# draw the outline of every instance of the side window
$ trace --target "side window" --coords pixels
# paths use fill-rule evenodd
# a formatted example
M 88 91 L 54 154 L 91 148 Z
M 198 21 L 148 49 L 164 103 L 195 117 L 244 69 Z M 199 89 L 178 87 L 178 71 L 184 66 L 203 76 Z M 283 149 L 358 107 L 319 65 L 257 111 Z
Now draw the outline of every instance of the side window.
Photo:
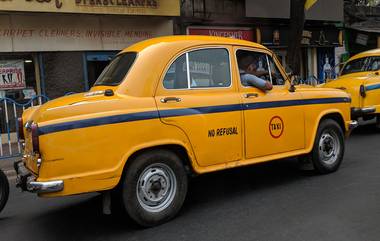
M 371 57 L 371 58 L 368 68 L 369 71 L 376 71 L 380 70 L 380 56 L 375 56 L 377 57 Z
M 186 66 L 186 54 L 183 54 L 172 63 L 167 72 L 164 78 L 164 82 L 163 83 L 165 88 L 168 89 L 187 89 L 188 87 L 187 73 Z
M 192 51 L 184 54 L 175 60 L 169 68 L 164 78 L 164 87 L 167 89 L 184 89 L 207 88 L 228 87 L 231 85 L 231 81 L 229 53 L 226 49 L 218 48 L 213 48 L 211 49 L 205 49 Z
M 243 86 L 252 86 L 260 88 L 261 85 L 267 81 L 272 82 L 270 71 L 270 65 L 267 54 L 263 53 L 244 50 L 238 50 L 236 54 L 239 69 L 240 79 Z
M 269 72 L 271 76 L 272 80 L 272 84 L 275 85 L 283 85 L 285 84 L 285 80 L 273 59 L 273 58 L 268 56 L 269 68 Z
M 356 59 L 349 62 L 345 65 L 342 71 L 341 75 L 344 75 L 354 73 L 367 71 L 366 70 L 369 60 L 369 58 L 359 58 L 361 59 Z

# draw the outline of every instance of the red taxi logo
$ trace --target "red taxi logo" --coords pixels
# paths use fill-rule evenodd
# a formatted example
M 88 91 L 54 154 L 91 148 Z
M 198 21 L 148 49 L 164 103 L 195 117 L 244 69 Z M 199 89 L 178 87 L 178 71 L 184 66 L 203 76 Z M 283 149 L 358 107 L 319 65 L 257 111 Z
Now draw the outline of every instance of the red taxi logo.
M 276 139 L 280 137 L 283 133 L 284 129 L 284 124 L 282 118 L 278 116 L 273 116 L 269 123 L 269 131 L 271 136 Z

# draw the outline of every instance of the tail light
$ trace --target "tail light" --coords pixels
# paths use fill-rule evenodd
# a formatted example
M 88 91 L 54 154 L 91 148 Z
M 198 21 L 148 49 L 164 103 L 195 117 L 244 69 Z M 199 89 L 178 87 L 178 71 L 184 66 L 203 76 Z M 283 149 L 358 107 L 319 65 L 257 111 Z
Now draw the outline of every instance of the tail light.
M 35 153 L 39 153 L 40 149 L 39 151 L 39 140 L 38 125 L 36 123 L 32 123 L 31 128 L 32 144 L 33 148 L 33 152 Z
M 23 140 L 25 139 L 24 132 L 24 127 L 22 118 L 18 118 L 18 134 L 19 140 Z

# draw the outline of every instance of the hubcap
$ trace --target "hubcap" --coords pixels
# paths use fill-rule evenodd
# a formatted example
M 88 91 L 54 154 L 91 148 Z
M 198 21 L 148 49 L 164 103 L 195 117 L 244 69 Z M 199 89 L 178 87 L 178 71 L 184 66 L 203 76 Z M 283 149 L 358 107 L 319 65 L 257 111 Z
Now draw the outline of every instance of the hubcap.
M 142 172 L 138 180 L 137 187 L 137 198 L 140 204 L 146 211 L 153 212 L 159 212 L 163 210 L 169 206 L 175 197 L 177 185 L 175 175 L 173 171 L 170 167 L 166 165 L 161 163 L 157 163 L 149 166 Z
M 329 165 L 333 164 L 337 161 L 340 150 L 340 143 L 338 139 L 338 137 L 336 133 L 331 131 L 327 131 L 323 133 L 322 134 L 319 143 L 319 156 L 321 161 Z

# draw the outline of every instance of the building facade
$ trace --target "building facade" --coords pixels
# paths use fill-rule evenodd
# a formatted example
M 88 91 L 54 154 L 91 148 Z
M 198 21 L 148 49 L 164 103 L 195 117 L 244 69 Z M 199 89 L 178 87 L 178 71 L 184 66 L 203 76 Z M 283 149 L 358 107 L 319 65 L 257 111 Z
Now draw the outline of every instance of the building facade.
M 377 48 L 380 48 L 380 6 L 379 1 L 372 1 L 372 4 L 368 3 L 370 1 L 346 1 L 345 6 L 345 18 L 346 36 L 347 42 L 346 46 L 350 55 L 351 56 L 364 51 Z
M 289 34 L 290 0 L 200 0 L 186 0 L 182 2 L 181 13 L 181 17 L 176 20 L 176 32 L 183 34 L 195 34 L 224 36 L 238 38 L 258 42 L 272 49 L 278 56 L 281 60 L 283 65 L 286 66 L 286 59 L 288 44 L 291 38 Z M 306 11 L 306 18 L 305 29 L 303 33 L 302 50 L 299 57 L 302 58 L 301 74 L 304 79 L 313 76 L 321 81 L 334 74 L 335 70 L 334 66 L 340 62 L 340 57 L 345 51 L 343 44 L 343 0 L 318 0 L 311 8 Z
M 0 0 L 0 90 L 1 96 L 9 97 L 18 101 L 26 101 L 34 95 L 43 94 L 51 98 L 59 97 L 69 92 L 80 92 L 88 90 L 95 81 L 97 77 L 113 56 L 122 49 L 132 44 L 148 38 L 173 34 L 173 17 L 180 16 L 180 5 L 178 0 L 136 0 L 132 1 L 120 0 L 63 0 L 47 1 L 25 0 Z

